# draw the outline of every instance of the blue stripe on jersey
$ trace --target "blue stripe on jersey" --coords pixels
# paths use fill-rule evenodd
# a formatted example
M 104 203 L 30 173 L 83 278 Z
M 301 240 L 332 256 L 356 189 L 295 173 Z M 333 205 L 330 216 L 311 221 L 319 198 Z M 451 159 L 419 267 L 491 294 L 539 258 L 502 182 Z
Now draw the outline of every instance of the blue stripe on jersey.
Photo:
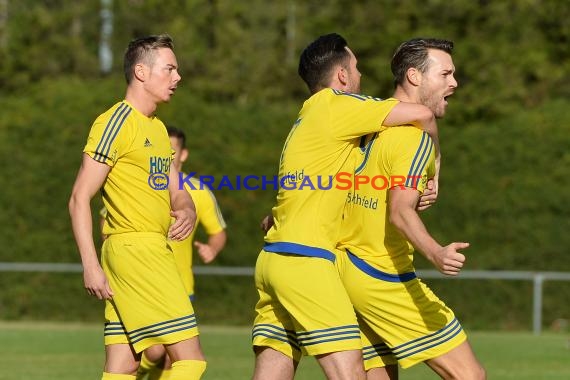
M 425 132 L 422 133 L 422 138 L 419 145 L 411 165 L 405 184 L 406 187 L 416 188 L 419 181 L 419 178 L 427 162 L 432 150 L 433 146 L 431 137 Z
M 195 316 L 194 314 L 166 321 L 147 326 L 127 332 L 131 343 L 135 343 L 144 339 L 165 335 L 175 332 L 193 328 L 197 325 Z
M 121 103 L 114 112 L 108 122 L 103 133 L 99 142 L 95 150 L 95 154 L 94 158 L 98 161 L 103 161 L 106 159 L 100 156 L 102 155 L 98 152 L 102 152 L 102 147 L 105 145 L 104 140 L 105 136 L 106 138 L 107 131 L 110 127 L 119 113 L 121 113 L 124 109 L 126 105 L 125 103 Z
M 363 350 L 363 359 L 365 360 L 369 360 L 374 358 L 375 357 L 379 357 L 391 355 L 393 354 L 390 348 L 384 343 L 380 343 L 371 346 L 367 346 L 363 347 L 362 352 Z
M 294 331 L 284 329 L 278 326 L 273 325 L 269 324 L 257 324 L 253 326 L 252 335 L 252 340 L 256 337 L 261 336 L 272 339 L 280 341 L 287 343 L 297 350 L 300 351 L 299 345 Z
M 117 128 L 115 128 L 114 132 L 110 139 L 109 143 L 107 144 L 103 153 L 103 155 L 107 158 L 112 144 L 124 122 L 132 110 L 130 107 L 129 107 L 127 112 L 123 115 L 121 120 L 119 122 Z
M 434 146 L 431 138 L 425 131 L 424 133 L 427 137 L 426 146 L 425 144 L 424 150 L 425 156 L 422 156 L 422 159 L 419 161 L 415 171 L 414 170 L 413 176 L 407 178 L 406 185 L 408 185 L 408 183 L 410 187 L 417 187 L 418 182 L 427 163 Z M 412 181 L 412 183 L 408 182 Z
M 381 271 L 373 267 L 360 258 L 353 254 L 348 250 L 346 250 L 349 258 L 354 265 L 362 271 L 372 277 L 378 279 L 389 282 L 406 282 L 414 279 L 417 277 L 415 272 L 410 272 L 399 274 L 392 274 Z
M 293 254 L 310 257 L 317 257 L 326 259 L 332 262 L 336 261 L 333 253 L 324 249 L 315 247 L 308 246 L 300 244 L 288 242 L 276 242 L 274 243 L 265 243 L 263 248 L 266 252 L 279 253 L 289 254 Z
M 361 139 L 359 149 L 360 147 L 361 152 L 363 152 L 365 156 L 361 164 L 357 167 L 355 171 L 355 175 L 359 174 L 364 168 L 368 160 L 370 153 L 370 152 L 378 134 L 379 133 L 374 133 L 369 142 L 365 144 L 367 136 L 362 136 Z
M 392 349 L 398 359 L 402 359 L 442 344 L 450 340 L 462 331 L 462 328 L 458 321 L 455 317 L 450 323 L 441 329 L 431 334 L 425 336 L 397 346 Z
M 352 93 L 346 92 L 341 90 L 331 89 L 335 95 L 343 95 L 353 97 L 362 101 L 370 100 L 377 101 L 382 101 L 383 99 L 366 95 Z
M 122 103 L 115 111 L 109 120 L 106 126 L 100 141 L 96 149 L 94 159 L 100 162 L 105 162 L 108 157 L 109 150 L 118 132 L 122 126 L 126 118 L 132 110 L 128 104 Z
M 297 333 L 298 341 L 301 346 L 306 346 L 330 342 L 345 340 L 353 340 L 355 339 L 360 340 L 360 331 L 358 325 L 347 325 L 345 326 L 335 327 L 331 328 L 300 332 Z
M 337 90 L 333 89 L 333 93 L 336 95 L 344 95 L 353 97 L 360 100 L 364 101 L 368 99 L 368 97 L 362 95 L 350 93 L 339 90 Z

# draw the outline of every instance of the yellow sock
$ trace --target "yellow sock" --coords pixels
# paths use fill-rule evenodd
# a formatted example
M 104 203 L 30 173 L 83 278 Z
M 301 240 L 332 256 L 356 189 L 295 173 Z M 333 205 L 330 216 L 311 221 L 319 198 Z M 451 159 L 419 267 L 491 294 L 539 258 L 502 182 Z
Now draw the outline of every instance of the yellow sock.
M 139 367 L 137 374 L 137 378 L 138 376 L 140 379 L 140 375 L 144 375 L 148 373 L 151 369 L 157 367 L 158 363 L 153 362 L 148 359 L 144 352 L 141 356 L 141 359 Z
M 197 360 L 182 360 L 172 363 L 172 369 L 170 375 L 169 380 L 199 380 L 206 369 L 206 362 Z
M 137 376 L 123 374 L 119 374 L 103 372 L 103 376 L 102 376 L 101 380 L 135 380 Z

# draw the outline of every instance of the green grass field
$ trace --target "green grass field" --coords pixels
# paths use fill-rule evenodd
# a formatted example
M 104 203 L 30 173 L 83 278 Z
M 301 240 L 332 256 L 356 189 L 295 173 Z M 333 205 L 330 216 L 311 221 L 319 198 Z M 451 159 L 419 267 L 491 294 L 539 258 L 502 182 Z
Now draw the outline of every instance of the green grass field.
M 99 379 L 104 359 L 101 326 L 72 324 L 1 322 L 0 327 L 0 380 L 76 380 Z M 469 336 L 477 354 L 487 370 L 489 379 L 498 380 L 504 379 L 523 380 L 570 379 L 570 339 L 567 334 L 547 334 L 537 337 L 527 333 L 485 332 L 472 332 Z M 201 330 L 202 345 L 209 363 L 204 380 L 242 380 L 251 378 L 253 363 L 253 356 L 250 345 L 249 328 L 203 326 Z M 315 380 L 324 378 L 313 358 L 306 358 L 301 362 L 296 379 L 301 380 Z M 422 364 L 407 370 L 402 370 L 400 378 L 404 380 L 437 379 L 435 375 Z

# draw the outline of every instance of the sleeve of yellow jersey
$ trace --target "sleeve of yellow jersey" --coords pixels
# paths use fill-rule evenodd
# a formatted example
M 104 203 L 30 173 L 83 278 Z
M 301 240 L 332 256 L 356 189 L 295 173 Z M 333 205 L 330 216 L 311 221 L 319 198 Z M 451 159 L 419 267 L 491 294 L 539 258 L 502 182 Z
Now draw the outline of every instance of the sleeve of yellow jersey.
M 105 113 L 96 119 L 91 128 L 86 145 L 83 151 L 95 160 L 113 167 L 117 159 L 125 153 L 128 130 L 127 129 L 128 122 L 127 118 L 130 108 L 123 103 L 112 112 Z
M 382 157 L 383 163 L 391 177 L 392 188 L 400 186 L 401 187 L 416 189 L 421 193 L 423 193 L 428 179 L 434 176 L 435 170 L 435 148 L 432 138 L 425 132 L 415 128 L 395 127 L 383 132 L 387 138 L 381 141 L 387 148 L 386 154 Z
M 378 98 L 332 90 L 333 94 L 329 108 L 330 112 L 330 123 L 332 127 L 333 136 L 340 140 L 350 140 L 370 133 L 379 131 L 383 129 L 382 124 L 395 105 L 398 104 L 398 100 L 392 98 L 384 100 Z
M 212 235 L 220 232 L 226 228 L 226 224 L 213 193 L 205 187 L 201 189 L 197 185 L 195 190 L 191 189 L 187 184 L 185 187 L 192 197 L 196 207 L 199 222 L 204 228 L 208 235 Z

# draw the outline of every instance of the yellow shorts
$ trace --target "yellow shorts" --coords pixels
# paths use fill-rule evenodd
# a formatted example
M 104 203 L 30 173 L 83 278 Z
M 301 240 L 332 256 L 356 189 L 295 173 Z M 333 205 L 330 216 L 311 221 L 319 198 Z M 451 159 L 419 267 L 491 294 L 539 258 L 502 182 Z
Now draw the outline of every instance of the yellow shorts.
M 175 241 L 169 240 L 168 244 L 174 254 L 177 267 L 187 293 L 190 297 L 192 299 L 194 292 L 194 278 L 192 270 L 192 240 L 190 237 L 182 241 Z
M 270 347 L 298 361 L 302 355 L 317 355 L 346 350 L 360 350 L 362 345 L 355 313 L 333 263 L 327 259 L 280 253 L 267 252 L 262 250 L 256 263 L 255 280 L 260 299 L 256 306 L 256 315 L 252 334 L 254 346 Z
M 172 252 L 168 247 L 164 236 L 156 233 L 124 233 L 110 236 L 105 240 L 102 251 L 102 266 L 114 295 L 112 299 L 105 302 L 105 325 L 104 336 L 106 345 L 124 343 L 130 343 L 137 353 L 155 344 L 171 344 L 199 335 L 193 309 L 177 269 Z
M 397 275 L 382 272 L 350 254 L 338 254 L 336 262 L 343 283 L 355 308 L 362 331 L 363 355 L 366 370 L 391 364 L 399 363 L 403 369 L 413 365 L 445 354 L 465 341 L 466 335 L 454 314 L 429 288 L 416 277 L 414 272 Z

